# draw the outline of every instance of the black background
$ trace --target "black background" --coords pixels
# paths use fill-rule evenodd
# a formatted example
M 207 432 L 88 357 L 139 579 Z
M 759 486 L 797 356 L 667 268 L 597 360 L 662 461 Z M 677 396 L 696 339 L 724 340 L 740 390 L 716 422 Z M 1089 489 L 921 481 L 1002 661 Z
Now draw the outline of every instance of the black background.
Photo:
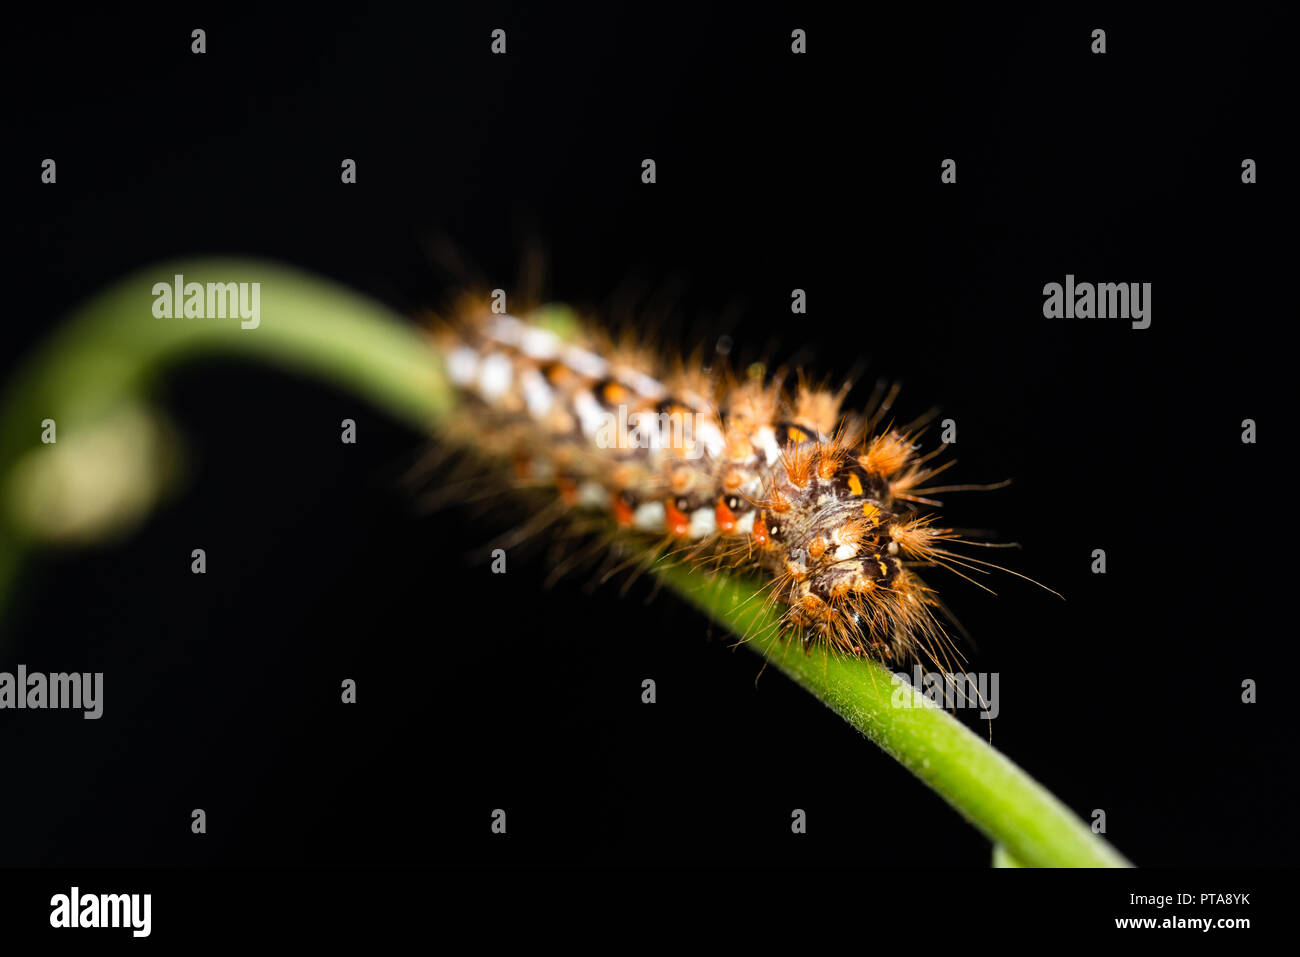
M 552 297 L 596 308 L 633 289 L 662 338 L 687 345 L 730 333 L 740 357 L 791 356 L 833 378 L 868 359 L 868 374 L 902 381 L 905 418 L 937 405 L 959 424 L 955 481 L 1015 480 L 1007 490 L 949 496 L 950 517 L 1022 544 L 1009 563 L 1066 594 L 1065 602 L 1003 575 L 995 599 L 950 576 L 938 582 L 977 642 L 970 667 L 1002 675 L 994 743 L 1083 816 L 1105 809 L 1110 840 L 1139 865 L 1292 864 L 1297 847 L 1292 732 L 1287 489 L 1282 474 L 1292 251 L 1284 235 L 1284 33 L 1272 7 L 1196 19 L 1085 6 L 1037 15 L 702 5 L 571 8 L 464 4 L 283 18 L 175 11 L 161 17 L 49 15 L 11 29 L 3 50 L 11 111 L 4 162 L 13 239 L 4 374 L 76 304 L 129 271 L 173 256 L 233 253 L 278 258 L 338 279 L 406 312 L 443 300 L 454 281 L 429 261 L 432 242 L 447 237 L 490 284 L 510 287 L 530 246 L 545 248 Z M 258 366 L 207 361 L 170 376 L 160 397 L 185 434 L 192 481 L 125 544 L 40 558 L 5 617 L 0 669 L 105 671 L 105 717 L 9 711 L 0 722 L 5 864 L 855 864 L 984 866 L 988 841 L 824 707 L 726 639 L 673 597 L 568 579 L 546 590 L 541 556 L 519 552 L 501 577 L 468 557 L 520 517 L 508 508 L 422 510 L 399 482 L 428 440 L 346 394 Z M 1087 281 L 1152 282 L 1153 325 L 1043 319 L 1042 286 L 1069 273 Z M 808 289 L 809 315 L 789 315 L 791 288 Z M 489 55 L 489 31 L 508 30 L 509 55 Z M 39 161 L 58 159 L 58 186 L 39 184 Z M 791 28 L 808 30 L 809 54 L 790 55 Z M 343 417 L 359 421 L 358 445 L 338 442 Z M 342 158 L 358 160 L 358 185 L 339 184 Z M 490 811 L 508 810 L 508 836 L 489 833 Z M 338 703 L 344 677 L 359 682 L 357 706 Z M 789 833 L 793 807 L 808 811 L 808 835 Z M 958 185 L 939 183 L 943 158 L 958 160 Z M 1259 162 L 1259 184 L 1240 183 L 1242 158 Z M 188 52 L 194 26 L 207 29 L 207 55 Z M 1089 53 L 1092 28 L 1108 30 L 1108 53 Z M 1259 421 L 1259 445 L 1239 441 L 1245 417 Z M 208 574 L 189 574 L 194 547 L 207 549 Z M 1093 548 L 1107 550 L 1109 574 L 1089 573 Z M 1259 681 L 1259 704 L 1239 702 L 1244 678 Z M 657 159 L 658 184 L 639 182 L 645 156 Z M 207 810 L 209 833 L 190 834 L 194 807 Z M 643 678 L 658 682 L 658 704 L 640 703 Z

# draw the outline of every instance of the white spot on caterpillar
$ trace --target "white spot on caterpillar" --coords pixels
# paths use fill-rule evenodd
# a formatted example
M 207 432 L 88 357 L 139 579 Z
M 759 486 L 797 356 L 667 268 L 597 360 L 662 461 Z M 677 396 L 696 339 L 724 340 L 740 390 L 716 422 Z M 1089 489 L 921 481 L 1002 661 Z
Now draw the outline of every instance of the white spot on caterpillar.
M 532 358 L 540 360 L 551 360 L 559 353 L 560 339 L 550 331 L 530 327 L 525 329 L 521 340 L 520 347 L 525 354 Z
M 617 372 L 617 376 L 623 383 L 643 397 L 654 399 L 662 399 L 666 394 L 666 388 L 655 379 L 650 376 L 633 369 L 621 368 Z
M 664 503 L 657 501 L 643 503 L 637 508 L 633 517 L 633 525 L 639 530 L 649 532 L 662 532 L 665 527 L 666 513 Z
M 716 529 L 716 516 L 713 508 L 704 507 L 695 510 L 690 517 L 689 537 L 697 539 L 705 537 L 713 533 Z
M 516 347 L 520 344 L 525 331 L 525 325 L 514 316 L 504 314 L 491 319 L 486 328 L 486 334 L 500 344 Z
M 494 353 L 484 358 L 478 377 L 478 387 L 481 395 L 488 401 L 495 401 L 508 391 L 512 379 L 513 367 L 508 357 L 500 353 Z
M 563 350 L 562 361 L 571 369 L 589 378 L 598 379 L 606 376 L 608 369 L 608 364 L 600 356 L 580 348 L 571 346 Z
M 856 547 L 847 544 L 843 544 L 838 547 L 833 554 L 833 557 L 836 562 L 846 561 L 856 556 L 857 552 Z
M 543 376 L 535 369 L 530 369 L 522 376 L 522 384 L 525 398 L 530 414 L 537 419 L 545 417 L 552 407 L 554 400 L 554 394 L 547 384 Z
M 776 463 L 780 456 L 781 449 L 776 441 L 775 434 L 772 428 L 768 426 L 763 426 L 756 430 L 752 443 L 764 453 L 766 464 L 770 466 Z
M 721 430 L 713 423 L 700 417 L 696 421 L 696 438 L 704 447 L 709 457 L 713 459 L 720 459 L 725 451 L 725 438 Z
M 531 326 L 514 316 L 506 314 L 495 317 L 486 326 L 486 334 L 498 343 L 515 348 L 531 358 L 539 360 L 551 360 L 560 352 L 560 339 L 552 331 Z
M 597 482 L 587 481 L 579 484 L 577 499 L 577 504 L 579 508 L 600 509 L 606 509 L 610 507 L 610 498 L 608 490 Z
M 632 425 L 629 435 L 629 442 L 635 447 L 648 449 L 655 453 L 671 446 L 671 429 L 664 427 L 660 422 L 658 417 L 652 414 L 638 413 L 633 413 L 627 417 Z
M 605 420 L 605 412 L 590 391 L 582 391 L 575 395 L 573 400 L 574 410 L 578 415 L 582 432 L 589 437 L 594 437 L 600 429 Z
M 735 533 L 744 535 L 751 534 L 756 516 L 756 512 L 750 511 L 739 517 L 735 523 Z
M 476 375 L 479 362 L 478 354 L 471 348 L 467 346 L 461 346 L 452 350 L 447 358 L 448 373 L 454 384 L 460 387 L 468 387 L 474 380 Z

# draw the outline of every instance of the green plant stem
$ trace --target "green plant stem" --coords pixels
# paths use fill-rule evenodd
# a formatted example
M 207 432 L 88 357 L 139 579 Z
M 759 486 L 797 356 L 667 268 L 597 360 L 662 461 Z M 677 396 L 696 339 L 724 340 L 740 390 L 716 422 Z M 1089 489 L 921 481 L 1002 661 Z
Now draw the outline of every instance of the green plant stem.
M 735 576 L 703 577 L 700 572 L 678 565 L 658 569 L 666 584 L 734 634 L 754 636 L 747 644 L 841 716 L 938 793 L 974 825 L 1026 866 L 1125 866 L 1127 861 L 1024 771 L 909 684 L 902 684 L 879 662 L 833 655 L 820 648 L 808 653 L 794 643 L 779 639 L 776 620 L 754 583 Z
M 992 866 L 996 868 L 1020 868 L 1024 866 L 1011 855 L 1004 846 L 1000 844 L 996 844 L 993 849 Z
M 40 447 L 41 420 L 56 418 L 61 442 L 127 402 L 141 400 L 163 371 L 187 358 L 222 354 L 254 358 L 311 375 L 361 396 L 395 416 L 422 427 L 431 426 L 454 406 L 432 345 L 413 324 L 376 303 L 339 286 L 280 265 L 244 260 L 206 260 L 159 265 L 120 282 L 80 310 L 31 358 L 6 392 L 0 422 L 0 493 L 16 460 Z M 747 643 L 916 775 L 1001 848 L 994 860 L 1031 866 L 1125 866 L 1128 862 L 1024 771 L 910 686 L 898 685 L 880 663 L 806 652 L 778 638 L 753 584 L 735 576 L 709 576 L 678 566 L 658 569 L 665 583 L 735 635 L 759 635 Z M 152 313 L 152 286 L 179 273 L 192 282 L 261 282 L 261 325 L 243 330 L 237 319 L 157 319 Z M 0 603 L 29 543 L 0 517 Z
M 364 397 L 381 409 L 423 429 L 452 407 L 453 399 L 430 341 L 410 321 L 344 287 L 277 263 L 234 259 L 211 259 L 160 264 L 125 278 L 79 309 L 30 355 L 5 390 L 0 405 L 0 609 L 6 608 L 25 553 L 35 543 L 18 517 L 12 480 L 16 462 L 42 447 L 42 421 L 55 420 L 58 442 L 74 441 L 127 405 L 144 400 L 165 371 L 189 359 L 229 356 L 252 358 L 315 377 Z M 177 273 L 187 282 L 260 282 L 260 322 L 256 328 L 242 328 L 239 318 L 157 318 L 153 313 L 155 282 L 171 283 Z

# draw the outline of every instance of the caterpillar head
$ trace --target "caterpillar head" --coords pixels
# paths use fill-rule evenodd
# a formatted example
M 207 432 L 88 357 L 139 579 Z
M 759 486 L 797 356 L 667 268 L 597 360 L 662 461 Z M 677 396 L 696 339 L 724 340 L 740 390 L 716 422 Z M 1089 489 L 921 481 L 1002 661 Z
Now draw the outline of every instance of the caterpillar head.
M 924 524 L 894 501 L 888 475 L 870 467 L 866 455 L 852 456 L 834 442 L 812 441 L 787 447 L 783 464 L 754 524 L 754 539 L 762 550 L 762 562 L 776 574 L 781 598 L 788 605 L 787 620 L 809 645 L 821 641 L 846 654 L 892 658 L 906 655 L 937 628 L 929 609 L 928 592 L 902 561 L 924 538 Z

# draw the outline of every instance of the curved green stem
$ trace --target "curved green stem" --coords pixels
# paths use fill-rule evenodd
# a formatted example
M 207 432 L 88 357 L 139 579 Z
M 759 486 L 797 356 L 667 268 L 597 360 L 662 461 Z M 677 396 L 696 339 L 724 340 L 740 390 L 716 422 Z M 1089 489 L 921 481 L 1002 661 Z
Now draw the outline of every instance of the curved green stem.
M 86 543 L 126 531 L 158 501 L 160 458 L 173 451 L 159 419 L 146 411 L 148 392 L 166 370 L 186 359 L 227 355 L 252 358 L 315 377 L 362 396 L 388 412 L 423 429 L 453 406 L 453 399 L 431 343 L 411 322 L 349 289 L 279 264 L 235 258 L 158 264 L 122 280 L 79 309 L 31 354 L 4 391 L 0 407 L 0 609 L 4 609 L 21 568 L 21 554 L 34 545 Z M 258 283 L 260 320 L 255 328 L 244 328 L 239 318 L 158 318 L 154 313 L 154 284 L 172 284 L 178 274 L 188 283 Z
M 85 447 L 73 467 L 82 472 L 102 464 L 105 454 L 128 458 L 149 444 L 91 442 L 110 423 L 140 421 L 121 412 L 144 403 L 149 388 L 168 367 L 189 357 L 225 354 L 265 360 L 353 391 L 396 416 L 426 428 L 451 409 L 454 402 L 431 344 L 412 324 L 374 302 L 337 285 L 277 264 L 233 259 L 165 264 L 134 274 L 80 309 L 28 362 L 5 392 L 0 430 L 0 608 L 26 549 L 45 543 L 34 507 L 31 487 L 48 483 L 41 470 L 57 446 Z M 909 685 L 900 684 L 878 663 L 804 651 L 775 637 L 773 623 L 751 583 L 733 576 L 709 576 L 678 566 L 658 569 L 666 584 L 736 635 L 761 635 L 748 644 L 909 769 L 1000 847 L 995 861 L 1033 866 L 1124 866 L 1128 862 L 1021 769 Z M 162 319 L 152 313 L 154 283 L 171 283 L 178 273 L 188 282 L 260 282 L 260 324 L 243 329 L 238 319 Z M 140 479 L 148 473 L 147 462 L 132 470 L 114 459 L 112 474 Z M 57 445 L 42 444 L 42 421 L 57 421 Z M 137 495 L 125 499 L 145 513 L 153 502 Z M 94 488 L 113 507 L 112 489 Z M 73 483 L 68 494 L 85 493 L 84 484 Z
M 732 576 L 702 577 L 698 571 L 675 565 L 657 570 L 668 585 L 734 634 L 755 636 L 747 644 L 832 709 L 939 794 L 963 816 L 1024 866 L 1126 867 L 1128 862 L 1023 770 L 908 683 L 902 682 L 877 661 L 847 658 L 819 649 L 809 652 L 778 637 L 777 621 L 754 583 Z

